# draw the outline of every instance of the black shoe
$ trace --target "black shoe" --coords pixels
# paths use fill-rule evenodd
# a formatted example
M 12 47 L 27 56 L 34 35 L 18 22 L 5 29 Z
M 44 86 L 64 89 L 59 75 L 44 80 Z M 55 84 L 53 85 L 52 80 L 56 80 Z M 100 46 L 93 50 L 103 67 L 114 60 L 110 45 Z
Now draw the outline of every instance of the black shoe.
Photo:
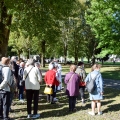
M 55 102 L 51 102 L 51 104 L 57 104 Z

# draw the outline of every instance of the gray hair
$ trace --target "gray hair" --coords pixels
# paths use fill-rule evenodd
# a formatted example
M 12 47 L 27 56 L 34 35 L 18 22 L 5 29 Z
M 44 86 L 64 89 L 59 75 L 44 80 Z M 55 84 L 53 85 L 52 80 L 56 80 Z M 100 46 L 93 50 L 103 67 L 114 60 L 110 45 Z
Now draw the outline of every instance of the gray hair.
M 54 67 L 54 65 L 50 63 L 48 68 L 50 69 L 48 70 L 52 70 Z
M 29 60 L 28 58 L 27 65 L 34 65 L 34 60 L 30 58 Z

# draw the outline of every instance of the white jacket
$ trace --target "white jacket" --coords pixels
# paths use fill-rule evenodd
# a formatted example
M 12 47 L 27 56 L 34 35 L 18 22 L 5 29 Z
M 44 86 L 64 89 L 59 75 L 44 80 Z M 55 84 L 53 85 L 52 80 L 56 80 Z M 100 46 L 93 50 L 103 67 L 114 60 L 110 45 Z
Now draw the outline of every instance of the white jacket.
M 38 83 L 42 81 L 42 77 L 39 71 L 39 69 L 31 65 L 29 65 L 29 66 L 25 68 L 23 75 L 23 80 L 25 80 L 25 88 L 28 89 L 35 90 L 39 90 L 40 88 L 40 84 Z M 27 73 L 28 75 L 26 79 L 26 77 Z M 29 75 L 28 73 L 29 71 Z

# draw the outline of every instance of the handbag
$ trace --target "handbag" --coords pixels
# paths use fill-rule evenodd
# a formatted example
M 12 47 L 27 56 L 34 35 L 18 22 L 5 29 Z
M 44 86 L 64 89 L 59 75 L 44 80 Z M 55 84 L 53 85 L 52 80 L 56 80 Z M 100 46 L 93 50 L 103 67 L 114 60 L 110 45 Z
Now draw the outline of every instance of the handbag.
M 84 81 L 80 81 L 80 86 L 85 86 L 85 82 Z
M 73 73 L 69 80 L 67 84 L 65 86 L 63 90 L 65 94 L 66 93 L 67 85 L 71 80 L 73 78 L 74 74 Z
M 46 94 L 53 94 L 53 89 L 50 87 L 45 87 L 44 92 Z

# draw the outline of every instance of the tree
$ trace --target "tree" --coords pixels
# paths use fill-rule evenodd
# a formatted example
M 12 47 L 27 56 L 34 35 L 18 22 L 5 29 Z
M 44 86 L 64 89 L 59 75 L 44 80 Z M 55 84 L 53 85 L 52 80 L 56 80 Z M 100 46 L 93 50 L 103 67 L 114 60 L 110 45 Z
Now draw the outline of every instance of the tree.
M 119 26 L 120 28 L 120 21 L 119 23 L 120 17 L 119 12 L 120 14 L 119 2 L 115 0 L 116 1 L 109 0 L 105 1 L 101 0 L 93 0 L 91 1 L 91 5 L 86 11 L 86 18 L 87 24 L 89 24 L 91 28 L 92 33 L 95 37 L 96 43 L 96 49 L 101 48 L 102 52 L 103 50 L 107 51 L 106 50 L 110 53 L 119 54 L 118 50 L 119 51 L 120 50 L 118 46 L 120 45 L 119 33 L 120 31 Z M 111 48 L 111 52 L 110 50 Z

